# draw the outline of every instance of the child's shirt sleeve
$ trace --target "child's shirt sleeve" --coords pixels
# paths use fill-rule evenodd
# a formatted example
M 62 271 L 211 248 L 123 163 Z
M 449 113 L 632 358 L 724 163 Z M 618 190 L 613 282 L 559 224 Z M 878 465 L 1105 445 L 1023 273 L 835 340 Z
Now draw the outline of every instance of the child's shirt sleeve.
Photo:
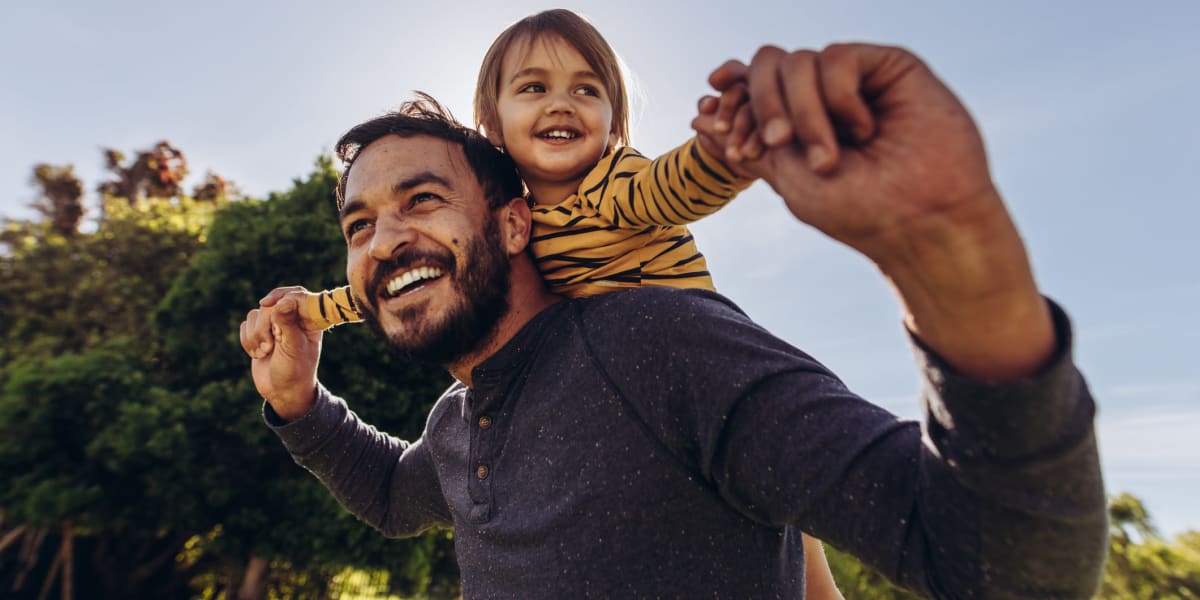
M 580 187 L 580 197 L 615 226 L 625 228 L 682 225 L 694 222 L 722 208 L 735 196 L 751 184 L 754 180 L 737 176 L 719 160 L 704 150 L 694 137 L 677 148 L 653 160 L 648 159 L 630 147 L 620 148 L 604 159 L 585 178 Z

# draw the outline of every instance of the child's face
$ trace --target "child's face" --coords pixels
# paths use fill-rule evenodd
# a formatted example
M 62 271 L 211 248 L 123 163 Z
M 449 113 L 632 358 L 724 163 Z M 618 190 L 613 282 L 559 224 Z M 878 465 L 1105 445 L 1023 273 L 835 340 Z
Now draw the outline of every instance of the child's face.
M 499 132 L 488 132 L 492 142 L 505 148 L 516 163 L 525 182 L 536 198 L 539 190 L 559 190 L 575 186 L 609 149 L 612 136 L 612 104 L 604 84 L 576 49 L 557 36 L 548 36 L 534 42 L 515 44 L 507 51 L 502 65 L 500 88 L 497 105 L 500 122 Z M 561 201 L 569 192 L 560 198 L 539 198 L 542 203 Z

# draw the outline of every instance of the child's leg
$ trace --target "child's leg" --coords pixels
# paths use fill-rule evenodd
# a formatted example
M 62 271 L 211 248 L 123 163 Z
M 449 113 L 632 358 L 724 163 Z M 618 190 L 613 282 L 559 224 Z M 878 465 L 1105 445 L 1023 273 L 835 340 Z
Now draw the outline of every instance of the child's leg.
M 824 552 L 822 542 L 804 533 L 802 539 L 805 556 L 806 597 L 810 600 L 844 600 L 835 583 Z

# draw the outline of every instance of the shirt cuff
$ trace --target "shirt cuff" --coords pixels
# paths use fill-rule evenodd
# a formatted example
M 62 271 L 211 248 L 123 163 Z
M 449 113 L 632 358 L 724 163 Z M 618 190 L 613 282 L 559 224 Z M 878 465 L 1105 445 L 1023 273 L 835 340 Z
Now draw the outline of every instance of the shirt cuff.
M 277 434 L 289 452 L 295 456 L 302 456 L 319 447 L 329 436 L 333 435 L 346 416 L 348 408 L 342 400 L 333 395 L 318 382 L 313 407 L 301 417 L 292 421 L 286 421 L 276 413 L 269 403 L 263 402 L 263 418 L 269 428 Z
M 1047 299 L 1056 333 L 1056 348 L 1051 358 L 1041 370 L 1023 379 L 1001 383 L 978 380 L 962 376 L 916 338 L 912 338 L 925 381 L 926 435 L 936 448 L 950 460 L 973 461 L 982 459 L 1012 461 L 1032 459 L 1070 447 L 1091 431 L 1095 407 L 1084 381 L 1072 361 L 1072 331 L 1069 319 L 1060 306 Z

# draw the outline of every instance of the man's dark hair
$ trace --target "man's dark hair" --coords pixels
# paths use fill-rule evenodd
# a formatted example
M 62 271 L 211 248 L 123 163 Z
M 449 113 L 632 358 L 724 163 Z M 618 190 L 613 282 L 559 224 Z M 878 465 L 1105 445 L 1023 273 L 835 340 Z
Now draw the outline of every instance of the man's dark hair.
M 355 126 L 340 138 L 335 147 L 337 156 L 346 164 L 336 187 L 337 208 L 341 210 L 345 202 L 345 191 L 347 179 L 357 157 L 363 149 L 384 136 L 395 135 L 405 138 L 424 135 L 442 139 L 460 146 L 486 196 L 489 209 L 496 209 L 523 195 L 523 185 L 515 164 L 510 157 L 497 149 L 479 132 L 463 125 L 453 117 L 451 113 L 429 95 L 418 91 L 415 100 L 404 102 L 398 109 Z

